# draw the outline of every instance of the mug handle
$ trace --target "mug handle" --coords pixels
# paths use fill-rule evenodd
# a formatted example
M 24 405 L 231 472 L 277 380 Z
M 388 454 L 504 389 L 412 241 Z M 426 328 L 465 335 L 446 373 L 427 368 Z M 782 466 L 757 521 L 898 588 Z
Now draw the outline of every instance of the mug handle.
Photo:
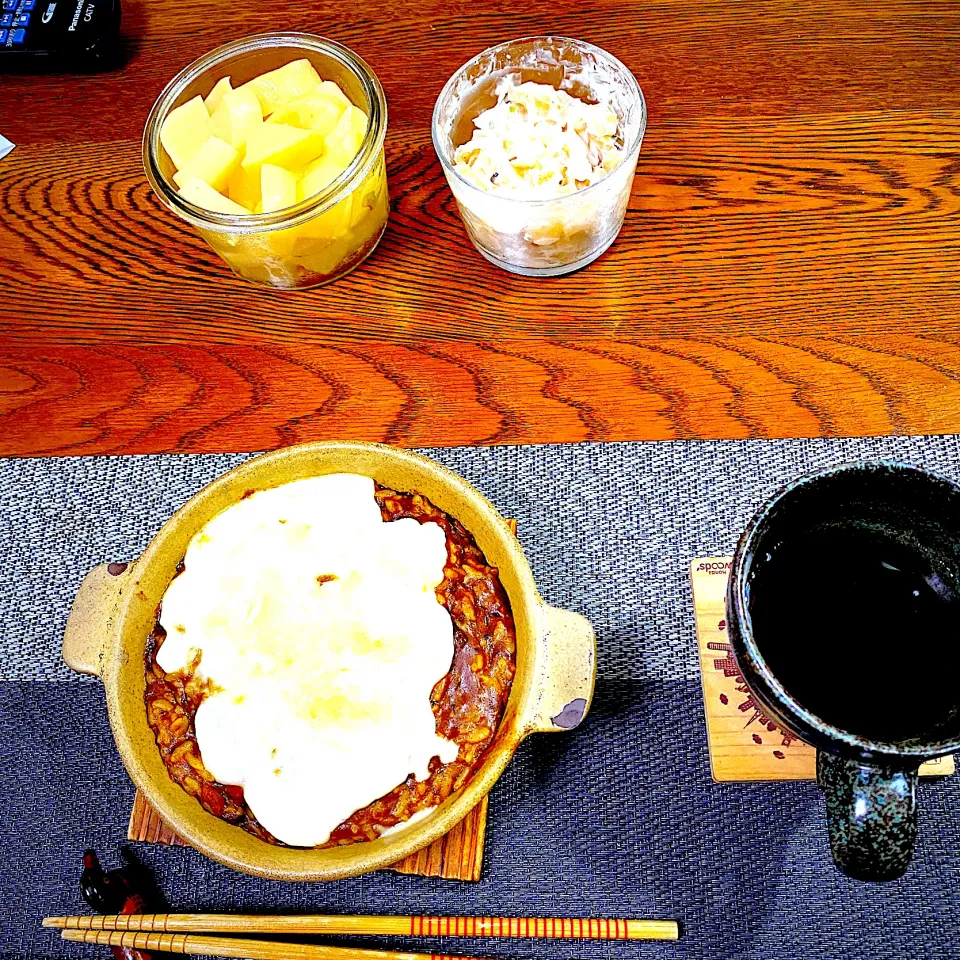
M 897 879 L 904 874 L 912 858 L 917 834 L 916 793 L 918 769 L 869 764 L 839 756 L 828 751 L 817 750 L 817 782 L 824 791 L 831 853 L 838 868 L 847 875 L 859 880 L 880 881 Z

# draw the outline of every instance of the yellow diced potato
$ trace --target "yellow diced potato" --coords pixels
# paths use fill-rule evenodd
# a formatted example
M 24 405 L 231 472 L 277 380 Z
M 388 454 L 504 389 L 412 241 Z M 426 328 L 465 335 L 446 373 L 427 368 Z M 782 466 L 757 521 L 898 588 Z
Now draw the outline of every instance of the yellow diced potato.
M 299 234 L 297 226 L 278 230 L 272 230 L 264 234 L 263 247 L 266 258 L 273 258 L 285 260 L 293 255 Z
M 332 274 L 339 264 L 354 252 L 352 237 L 344 237 L 334 241 L 314 238 L 302 238 L 294 248 L 293 253 L 303 265 L 304 269 L 323 275 Z
M 180 188 L 190 179 L 197 178 L 219 191 L 225 187 L 228 179 L 240 162 L 240 154 L 238 150 L 216 136 L 211 136 L 191 157 L 187 163 L 174 176 L 175 181 Z
M 204 104 L 211 117 L 219 105 L 225 92 L 232 90 L 231 78 L 228 76 L 219 80 L 205 99 Z
M 229 91 L 223 94 L 221 101 L 211 118 L 211 126 L 214 134 L 237 148 L 244 147 L 250 132 L 262 124 L 263 118 L 260 103 L 255 93 L 245 86 L 235 90 Z
M 350 105 L 341 116 L 334 131 L 327 136 L 324 154 L 341 163 L 345 169 L 357 154 L 363 141 L 369 121 L 367 115 L 357 107 Z
M 296 228 L 298 235 L 303 243 L 317 241 L 329 242 L 345 235 L 350 229 L 353 209 L 354 195 L 350 193 L 332 207 L 317 215 Z
M 323 94 L 320 88 L 302 96 L 295 98 L 280 106 L 270 117 L 268 122 L 288 124 L 299 128 L 317 131 L 325 136 L 333 131 L 345 108 L 340 101 Z
M 297 178 L 294 174 L 282 167 L 271 164 L 265 163 L 261 167 L 261 183 L 262 211 L 266 213 L 283 209 L 297 203 Z
M 315 92 L 319 95 L 327 98 L 341 105 L 341 112 L 352 104 L 350 100 L 342 90 L 339 85 L 332 81 L 327 80 L 321 82 Z
M 264 163 L 294 169 L 309 163 L 321 155 L 324 149 L 324 137 L 315 131 L 303 130 L 288 125 L 264 123 L 249 132 L 246 147 L 246 154 L 242 162 L 245 167 L 256 167 Z
M 325 189 L 346 169 L 344 165 L 325 155 L 304 168 L 298 187 L 298 197 L 302 200 L 314 195 Z
M 355 191 L 351 215 L 350 228 L 355 228 L 384 202 L 381 193 L 383 185 L 378 178 L 374 177 L 369 179 Z
M 322 81 L 309 60 L 301 59 L 287 64 L 279 68 L 256 77 L 243 86 L 251 88 L 259 98 L 264 116 L 270 116 L 281 104 L 300 96 L 319 86 Z
M 172 110 L 163 121 L 160 131 L 160 140 L 163 147 L 176 167 L 181 170 L 191 157 L 209 138 L 212 134 L 210 119 L 202 98 L 198 96 Z
M 195 177 L 188 177 L 180 186 L 179 193 L 187 200 L 199 206 L 212 211 L 238 215 L 249 214 L 248 210 L 224 196 L 204 181 Z
M 226 189 L 230 199 L 240 204 L 251 212 L 255 212 L 257 206 L 261 201 L 261 180 L 259 168 L 248 168 L 240 164 L 236 168 L 228 180 Z
M 339 206 L 328 212 L 315 221 L 310 221 L 300 228 L 300 237 L 293 254 L 301 258 L 304 266 L 319 273 L 330 273 L 341 261 L 353 256 L 371 240 L 382 231 L 388 213 L 385 189 L 376 197 L 373 209 L 367 207 L 356 192 L 349 198 L 350 226 L 346 229 L 341 228 L 347 210 Z M 304 227 L 311 228 L 313 234 L 304 232 Z

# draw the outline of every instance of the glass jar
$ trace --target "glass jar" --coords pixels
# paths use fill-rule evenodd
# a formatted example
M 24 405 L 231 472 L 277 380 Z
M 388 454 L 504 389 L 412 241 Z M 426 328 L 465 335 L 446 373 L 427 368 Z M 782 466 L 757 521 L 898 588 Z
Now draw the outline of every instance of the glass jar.
M 337 42 L 308 34 L 288 32 L 258 35 L 223 45 L 183 69 L 165 88 L 149 113 L 143 137 L 143 160 L 147 178 L 165 206 L 192 225 L 238 276 L 266 286 L 284 289 L 301 289 L 327 283 L 351 271 L 374 250 L 386 226 L 389 208 L 383 143 L 387 125 L 387 105 L 381 85 L 372 70 L 361 58 Z M 175 167 L 160 143 L 160 127 L 171 110 L 196 96 L 206 96 L 221 77 L 231 76 L 234 87 L 296 59 L 309 59 L 323 80 L 335 81 L 350 100 L 369 116 L 368 128 L 358 154 L 345 171 L 324 190 L 292 206 L 274 212 L 243 215 L 216 212 L 197 206 L 180 195 L 172 179 Z
M 433 142 L 471 241 L 486 259 L 508 271 L 527 276 L 555 276 L 579 269 L 596 259 L 611 245 L 622 227 L 646 123 L 646 103 L 637 81 L 625 65 L 604 50 L 585 42 L 564 37 L 538 36 L 509 41 L 486 50 L 462 66 L 445 85 L 435 105 L 432 126 Z M 546 83 L 587 103 L 606 103 L 618 118 L 617 140 L 624 154 L 620 163 L 605 177 L 573 193 L 549 199 L 529 199 L 487 192 L 464 179 L 454 167 L 455 149 L 471 139 L 474 119 L 497 102 L 497 85 L 507 76 L 519 82 Z

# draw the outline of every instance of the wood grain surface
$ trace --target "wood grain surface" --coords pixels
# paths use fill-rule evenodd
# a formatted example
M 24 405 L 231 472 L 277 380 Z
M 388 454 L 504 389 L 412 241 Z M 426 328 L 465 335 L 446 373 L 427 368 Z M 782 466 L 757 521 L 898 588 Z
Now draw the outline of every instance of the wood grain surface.
M 534 0 L 525 4 L 374 0 L 347 6 L 323 0 L 232 5 L 223 0 L 125 0 L 123 67 L 102 75 L 5 77 L 0 132 L 18 145 L 0 166 L 0 454 L 54 454 L 266 449 L 300 440 L 344 437 L 383 440 L 404 445 L 960 432 L 960 5 L 949 2 L 789 2 Z M 365 57 L 383 81 L 390 109 L 387 154 L 392 206 L 389 228 L 377 252 L 357 272 L 328 287 L 298 294 L 260 290 L 233 277 L 202 241 L 156 201 L 143 175 L 139 144 L 146 113 L 165 83 L 182 66 L 223 41 L 270 29 L 302 29 L 339 39 Z M 538 32 L 567 33 L 599 44 L 624 60 L 644 88 L 650 116 L 624 229 L 609 253 L 579 274 L 544 281 L 513 277 L 486 263 L 469 245 L 430 142 L 431 107 L 445 80 L 463 61 L 493 42 Z

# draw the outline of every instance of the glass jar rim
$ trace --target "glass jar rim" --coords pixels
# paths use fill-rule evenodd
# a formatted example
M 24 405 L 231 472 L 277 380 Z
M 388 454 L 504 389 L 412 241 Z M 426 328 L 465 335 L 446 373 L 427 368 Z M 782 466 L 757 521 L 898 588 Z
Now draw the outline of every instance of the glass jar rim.
M 596 57 L 610 66 L 623 72 L 635 94 L 640 106 L 638 129 L 629 147 L 623 150 L 626 158 L 638 149 L 644 135 L 647 118 L 647 109 L 644 95 L 633 73 L 617 58 L 602 48 L 583 40 L 559 35 L 546 34 L 522 37 L 500 43 L 485 49 L 460 66 L 450 77 L 439 94 L 433 110 L 431 130 L 434 149 L 446 174 L 455 178 L 458 186 L 488 201 L 493 200 L 532 207 L 554 204 L 572 197 L 581 198 L 607 182 L 616 170 L 606 174 L 600 179 L 586 187 L 573 193 L 549 198 L 536 198 L 516 197 L 488 192 L 476 186 L 461 175 L 441 147 L 439 125 L 440 106 L 455 84 L 472 65 L 511 46 L 539 42 L 550 42 L 571 45 Z
M 336 204 L 348 193 L 351 185 L 362 181 L 378 158 L 383 146 L 387 124 L 387 103 L 380 81 L 367 63 L 350 49 L 334 40 L 302 32 L 291 31 L 258 34 L 223 44 L 187 65 L 170 80 L 153 105 L 146 121 L 142 142 L 142 158 L 146 175 L 151 185 L 164 204 L 194 226 L 223 233 L 249 234 L 297 226 Z M 187 85 L 210 69 L 228 61 L 236 55 L 272 47 L 287 47 L 321 53 L 330 56 L 352 72 L 364 87 L 370 104 L 368 127 L 358 152 L 349 166 L 323 190 L 289 207 L 267 213 L 238 215 L 209 210 L 184 199 L 158 168 L 160 126 Z

